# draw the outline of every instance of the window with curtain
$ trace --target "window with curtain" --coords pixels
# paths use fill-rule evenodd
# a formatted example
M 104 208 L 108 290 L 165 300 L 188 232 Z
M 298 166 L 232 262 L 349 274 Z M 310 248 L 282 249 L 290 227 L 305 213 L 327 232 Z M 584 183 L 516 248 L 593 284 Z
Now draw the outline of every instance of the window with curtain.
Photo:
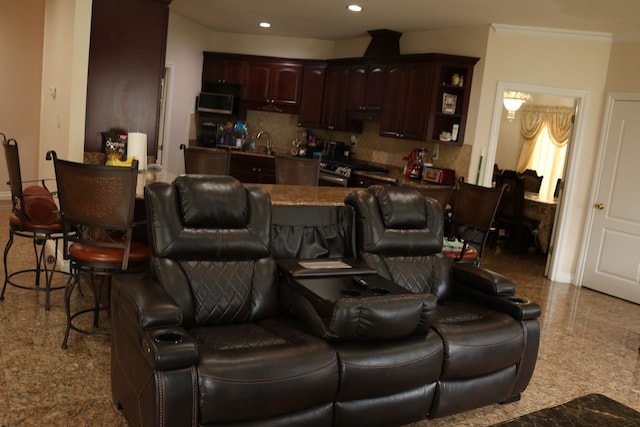
M 552 199 L 558 179 L 563 177 L 564 168 L 568 143 L 573 121 L 573 109 L 568 107 L 526 106 L 521 109 L 521 136 L 522 142 L 517 171 L 522 172 L 528 169 L 533 169 L 543 178 L 540 189 L 539 197 L 544 200 Z

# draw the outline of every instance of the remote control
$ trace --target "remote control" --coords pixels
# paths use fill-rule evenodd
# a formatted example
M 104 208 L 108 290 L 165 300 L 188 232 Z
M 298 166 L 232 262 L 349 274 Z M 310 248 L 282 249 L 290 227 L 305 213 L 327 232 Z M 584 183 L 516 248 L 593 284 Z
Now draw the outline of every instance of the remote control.
M 364 287 L 368 286 L 368 282 L 363 279 L 359 276 L 353 276 L 353 279 L 355 283 L 361 286 L 365 286 Z

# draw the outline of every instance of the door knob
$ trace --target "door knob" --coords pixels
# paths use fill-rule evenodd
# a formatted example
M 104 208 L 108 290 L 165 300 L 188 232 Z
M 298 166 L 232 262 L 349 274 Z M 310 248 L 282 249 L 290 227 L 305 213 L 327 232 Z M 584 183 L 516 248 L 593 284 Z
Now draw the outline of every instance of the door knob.
M 594 205 L 594 207 L 600 210 L 603 210 L 605 206 L 604 205 L 603 203 L 599 202 Z

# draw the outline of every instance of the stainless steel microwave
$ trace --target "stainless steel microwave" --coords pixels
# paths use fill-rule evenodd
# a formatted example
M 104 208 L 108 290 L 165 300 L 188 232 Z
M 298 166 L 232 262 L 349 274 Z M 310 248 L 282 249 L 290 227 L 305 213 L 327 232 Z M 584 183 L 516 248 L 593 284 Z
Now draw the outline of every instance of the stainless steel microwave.
M 201 92 L 197 98 L 197 112 L 204 112 L 222 114 L 227 114 L 231 115 L 236 114 L 237 110 L 238 99 L 237 95 L 220 93 L 213 93 Z

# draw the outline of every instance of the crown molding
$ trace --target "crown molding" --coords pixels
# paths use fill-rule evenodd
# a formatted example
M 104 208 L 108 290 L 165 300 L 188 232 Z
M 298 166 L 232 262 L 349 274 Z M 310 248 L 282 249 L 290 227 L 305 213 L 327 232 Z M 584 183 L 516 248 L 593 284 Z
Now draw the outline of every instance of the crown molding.
M 612 42 L 614 36 L 610 33 L 582 31 L 535 27 L 509 25 L 492 23 L 491 26 L 497 34 L 513 34 L 536 37 L 562 38 L 567 39 L 591 41 Z

